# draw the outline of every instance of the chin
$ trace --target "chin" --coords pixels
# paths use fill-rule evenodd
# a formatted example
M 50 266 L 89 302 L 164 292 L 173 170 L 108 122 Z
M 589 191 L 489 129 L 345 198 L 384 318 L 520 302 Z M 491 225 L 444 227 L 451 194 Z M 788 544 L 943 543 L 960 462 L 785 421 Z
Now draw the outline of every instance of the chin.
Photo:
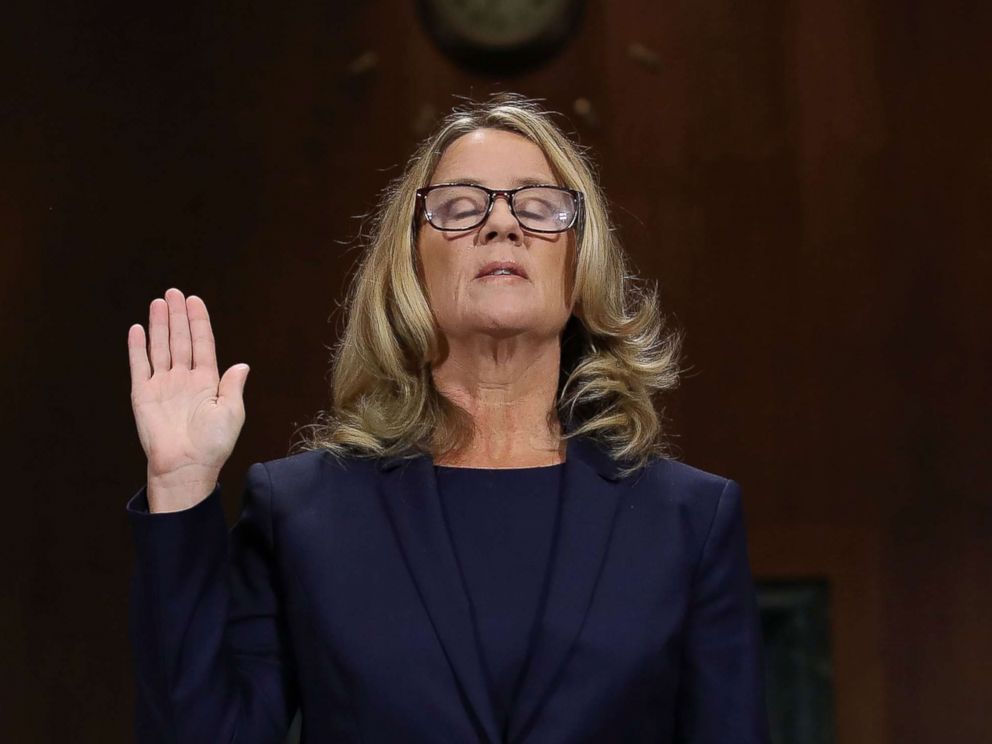
M 468 304 L 462 312 L 457 314 L 457 323 L 449 326 L 447 332 L 455 336 L 485 335 L 496 338 L 504 338 L 522 334 L 553 335 L 561 330 L 552 326 L 558 313 L 553 311 L 542 303 L 530 303 L 512 300 L 508 298 L 492 298 L 488 301 Z
M 542 319 L 540 309 L 521 307 L 519 303 L 499 302 L 487 307 L 482 307 L 472 314 L 472 325 L 481 328 L 494 330 L 499 329 L 518 332 L 530 329 L 540 324 Z
M 516 335 L 541 333 L 547 330 L 547 318 L 540 315 L 513 312 L 505 314 L 492 315 L 479 319 L 471 325 L 475 332 L 499 338 L 508 338 Z

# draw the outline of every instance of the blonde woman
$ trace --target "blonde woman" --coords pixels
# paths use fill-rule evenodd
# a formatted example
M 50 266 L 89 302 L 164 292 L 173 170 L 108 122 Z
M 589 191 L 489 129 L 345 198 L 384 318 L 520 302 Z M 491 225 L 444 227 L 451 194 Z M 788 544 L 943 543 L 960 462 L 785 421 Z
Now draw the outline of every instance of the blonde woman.
M 128 336 L 134 417 L 148 460 L 147 483 L 127 504 L 138 551 L 130 621 L 138 684 L 137 737 L 141 742 L 280 743 L 299 709 L 303 742 L 535 742 L 686 742 L 712 744 L 767 742 L 760 633 L 738 484 L 669 459 L 653 398 L 677 381 L 677 336 L 663 333 L 655 295 L 634 285 L 589 162 L 535 101 L 504 93 L 454 110 L 414 154 L 404 172 L 384 193 L 347 304 L 347 327 L 333 359 L 332 403 L 308 430 L 298 453 L 250 467 L 241 518 L 228 533 L 216 481 L 243 425 L 246 364 L 234 365 L 219 378 L 210 323 L 203 300 L 173 289 L 151 303 L 147 344 L 142 325 L 133 325 Z

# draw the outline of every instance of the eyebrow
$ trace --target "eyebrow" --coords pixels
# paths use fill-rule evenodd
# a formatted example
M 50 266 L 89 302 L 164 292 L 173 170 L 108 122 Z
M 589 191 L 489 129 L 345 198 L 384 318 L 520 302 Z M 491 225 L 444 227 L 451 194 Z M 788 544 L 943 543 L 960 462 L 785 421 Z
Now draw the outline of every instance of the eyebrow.
M 534 177 L 522 177 L 514 180 L 514 185 L 519 186 L 548 185 L 555 185 L 555 181 L 552 177 L 551 179 Z M 467 183 L 482 184 L 482 179 L 470 176 L 463 176 L 449 179 L 445 182 L 450 183 Z

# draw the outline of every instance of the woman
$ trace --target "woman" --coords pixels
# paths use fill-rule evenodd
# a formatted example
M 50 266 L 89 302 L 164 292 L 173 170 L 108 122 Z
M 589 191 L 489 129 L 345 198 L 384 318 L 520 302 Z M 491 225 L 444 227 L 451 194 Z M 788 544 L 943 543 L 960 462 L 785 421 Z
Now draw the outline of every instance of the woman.
M 219 379 L 208 315 L 202 300 L 172 289 L 150 306 L 148 350 L 140 324 L 128 331 L 133 409 L 148 463 L 148 482 L 127 505 L 138 553 L 130 619 L 138 682 L 137 738 L 151 742 L 280 742 L 299 707 L 306 742 L 767 742 L 758 620 L 738 484 L 665 458 L 652 396 L 676 383 L 676 337 L 663 335 L 655 297 L 633 287 L 589 163 L 533 101 L 506 94 L 455 110 L 424 143 L 383 197 L 348 303 L 348 324 L 334 359 L 332 407 L 310 430 L 301 452 L 250 467 L 242 516 L 228 535 L 216 481 L 243 424 L 246 365 L 234 365 Z

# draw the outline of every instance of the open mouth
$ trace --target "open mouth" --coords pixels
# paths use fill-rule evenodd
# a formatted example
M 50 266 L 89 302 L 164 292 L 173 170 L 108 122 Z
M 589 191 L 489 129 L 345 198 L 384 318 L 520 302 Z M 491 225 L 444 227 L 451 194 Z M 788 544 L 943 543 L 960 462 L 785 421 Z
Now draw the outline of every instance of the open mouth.
M 517 278 L 526 279 L 528 274 L 517 264 L 513 262 L 492 262 L 482 267 L 476 277 L 477 279 L 498 278 Z
M 478 278 L 482 279 L 497 278 L 516 278 L 518 279 L 523 278 L 518 274 L 503 270 L 505 271 L 497 271 L 482 275 Z

